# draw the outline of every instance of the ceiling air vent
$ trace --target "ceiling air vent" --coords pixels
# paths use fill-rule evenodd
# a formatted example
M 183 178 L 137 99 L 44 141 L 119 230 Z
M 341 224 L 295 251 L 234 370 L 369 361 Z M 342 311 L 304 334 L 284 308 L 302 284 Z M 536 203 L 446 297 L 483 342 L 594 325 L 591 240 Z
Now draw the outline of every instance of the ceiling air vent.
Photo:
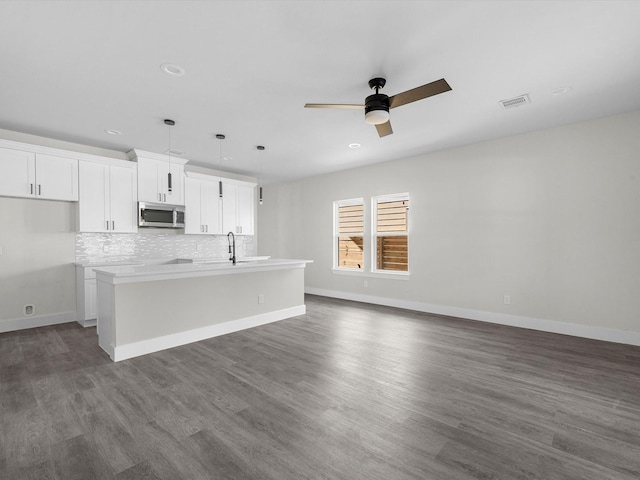
M 518 107 L 530 103 L 530 100 L 527 94 L 525 94 L 510 99 L 502 100 L 498 103 L 505 109 L 508 109 Z
M 175 149 L 168 149 L 163 153 L 171 155 L 180 156 L 184 155 L 185 152 Z

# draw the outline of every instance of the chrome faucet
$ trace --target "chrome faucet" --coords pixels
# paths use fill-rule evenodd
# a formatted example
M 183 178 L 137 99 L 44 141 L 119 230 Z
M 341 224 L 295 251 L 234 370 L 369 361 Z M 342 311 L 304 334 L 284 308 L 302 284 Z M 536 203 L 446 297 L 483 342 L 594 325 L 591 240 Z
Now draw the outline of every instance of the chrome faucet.
M 229 253 L 230 257 L 229 260 L 232 261 L 233 265 L 237 264 L 236 263 L 236 249 L 235 236 L 233 232 L 229 232 L 227 235 L 229 244 Z M 233 237 L 233 241 L 232 242 L 229 236 Z

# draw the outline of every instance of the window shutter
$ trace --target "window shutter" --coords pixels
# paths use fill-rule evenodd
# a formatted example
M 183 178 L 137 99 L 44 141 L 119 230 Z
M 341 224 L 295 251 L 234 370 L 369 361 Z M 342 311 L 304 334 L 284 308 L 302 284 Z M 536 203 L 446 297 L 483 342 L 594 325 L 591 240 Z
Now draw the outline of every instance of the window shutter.
M 362 203 L 350 205 L 339 205 L 337 209 L 338 253 L 338 267 L 342 268 L 361 269 L 364 267 L 364 257 L 363 253 L 364 243 L 363 232 L 364 234 L 364 205 Z
M 402 200 L 393 200 L 387 201 L 381 200 L 376 203 L 376 217 L 375 221 L 376 235 L 376 269 L 381 270 L 408 271 L 408 219 L 409 199 Z

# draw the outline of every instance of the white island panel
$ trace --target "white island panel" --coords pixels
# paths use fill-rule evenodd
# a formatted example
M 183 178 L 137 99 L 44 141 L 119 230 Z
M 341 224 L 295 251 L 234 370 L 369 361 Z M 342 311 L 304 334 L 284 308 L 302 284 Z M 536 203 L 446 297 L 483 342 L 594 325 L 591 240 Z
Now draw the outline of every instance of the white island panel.
M 168 268 L 116 267 L 97 271 L 98 283 L 98 326 L 99 344 L 114 361 L 118 361 L 295 316 L 304 314 L 304 267 L 308 260 L 268 260 L 244 265 L 203 266 L 199 265 L 172 265 Z M 193 276 L 188 275 L 190 269 Z

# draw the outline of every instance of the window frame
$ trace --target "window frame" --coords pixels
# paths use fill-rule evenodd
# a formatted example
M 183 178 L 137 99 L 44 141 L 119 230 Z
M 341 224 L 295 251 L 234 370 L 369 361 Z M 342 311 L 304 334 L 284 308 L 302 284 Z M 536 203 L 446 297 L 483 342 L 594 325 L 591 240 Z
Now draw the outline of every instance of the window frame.
M 397 201 L 405 201 L 409 202 L 408 211 L 410 208 L 410 196 L 408 192 L 401 193 L 381 195 L 371 197 L 370 250 L 370 273 L 383 276 L 393 276 L 406 277 L 410 275 L 410 217 L 407 210 L 406 225 L 406 231 L 402 232 L 377 232 L 377 222 L 378 204 L 383 203 Z M 378 239 L 380 236 L 407 236 L 407 271 L 397 270 L 377 269 Z
M 367 269 L 367 244 L 366 205 L 363 197 L 334 201 L 333 206 L 334 210 L 333 215 L 333 255 L 332 270 L 337 273 L 355 274 L 358 275 L 366 273 Z M 361 205 L 363 212 L 362 216 L 363 224 L 363 228 L 361 233 L 357 233 L 349 236 L 355 236 L 362 237 L 362 259 L 363 265 L 359 269 L 347 267 L 341 267 L 339 263 L 339 240 L 340 236 L 339 227 L 339 213 L 340 207 L 354 206 Z

